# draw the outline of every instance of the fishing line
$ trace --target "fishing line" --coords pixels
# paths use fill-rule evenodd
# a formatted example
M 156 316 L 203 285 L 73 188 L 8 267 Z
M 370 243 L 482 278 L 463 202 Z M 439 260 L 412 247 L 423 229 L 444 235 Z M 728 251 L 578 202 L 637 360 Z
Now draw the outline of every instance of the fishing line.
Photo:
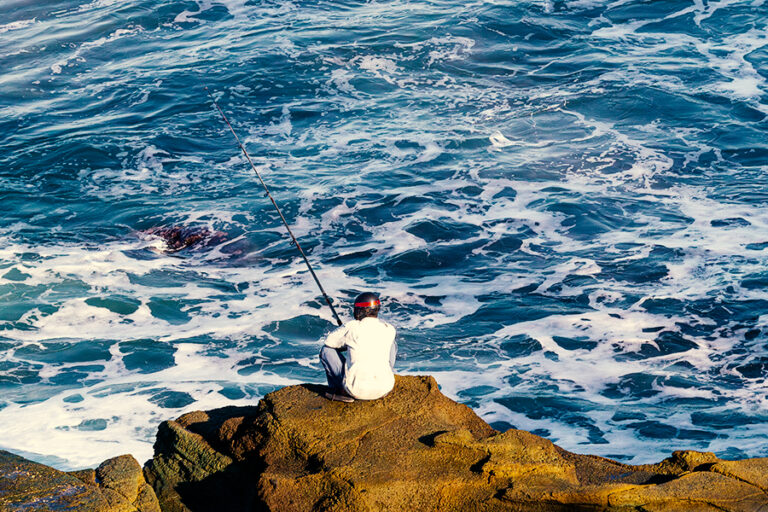
M 205 90 L 230 130 L 249 163 L 252 169 L 261 183 L 267 196 L 271 201 L 284 225 L 291 239 L 292 244 L 295 245 L 307 266 L 313 278 L 320 290 L 325 300 L 332 312 L 338 325 L 341 326 L 342 322 L 336 311 L 313 269 L 308 259 L 277 204 L 258 170 L 252 161 L 249 155 L 226 116 L 207 87 L 205 87 Z

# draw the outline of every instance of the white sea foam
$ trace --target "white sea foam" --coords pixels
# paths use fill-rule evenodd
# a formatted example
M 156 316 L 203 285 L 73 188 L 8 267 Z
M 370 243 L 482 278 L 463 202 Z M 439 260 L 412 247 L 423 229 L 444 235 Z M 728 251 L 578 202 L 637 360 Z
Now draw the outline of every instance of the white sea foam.
M 193 11 L 185 10 L 181 12 L 172 20 L 176 23 L 198 23 L 202 21 L 192 16 L 202 13 L 202 9 L 197 11 Z
M 763 30 L 752 27 L 742 33 L 729 35 L 722 38 L 700 39 L 690 35 L 673 32 L 668 33 L 647 31 L 637 32 L 640 28 L 694 12 L 694 22 L 699 25 L 714 14 L 717 10 L 742 3 L 742 0 L 723 0 L 719 2 L 707 2 L 696 1 L 694 5 L 660 18 L 635 20 L 620 24 L 609 23 L 595 30 L 591 35 L 596 38 L 623 41 L 634 39 L 643 42 L 625 49 L 620 61 L 630 57 L 636 60 L 642 57 L 658 62 L 657 55 L 667 49 L 687 47 L 694 47 L 703 56 L 703 62 L 699 65 L 718 70 L 726 78 L 722 82 L 702 87 L 701 91 L 723 93 L 737 100 L 746 99 L 755 100 L 754 106 L 765 113 L 768 107 L 756 100 L 766 91 L 766 79 L 756 71 L 746 56 L 768 44 L 768 37 Z M 665 85 L 676 92 L 685 92 L 691 87 L 673 77 L 666 80 L 625 69 L 621 75 L 622 79 L 632 78 L 638 82 L 649 81 Z M 602 78 L 609 79 L 610 73 Z
M 693 0 L 695 12 L 694 20 L 697 25 L 701 27 L 701 22 L 711 17 L 717 10 L 744 3 L 743 0 L 730 0 L 710 1 L 706 2 L 703 0 Z
M 467 58 L 471 53 L 476 43 L 474 39 L 458 36 L 444 36 L 442 37 L 433 37 L 427 40 L 413 43 L 403 43 L 397 42 L 393 45 L 397 48 L 407 49 L 411 52 L 418 52 L 424 49 L 429 49 L 427 67 L 437 62 L 460 60 Z M 416 58 L 413 56 L 404 58 L 409 59 Z
M 393 84 L 397 82 L 392 76 L 399 70 L 396 64 L 393 60 L 382 57 L 377 57 L 368 55 L 354 59 L 353 61 L 358 67 L 371 73 L 376 77 Z
M 36 17 L 31 19 L 20 20 L 0 25 L 0 34 L 10 31 L 22 29 L 34 24 L 37 23 Z
M 744 33 L 725 38 L 721 43 L 701 42 L 696 44 L 697 49 L 706 57 L 709 65 L 713 67 L 730 80 L 716 85 L 714 89 L 730 93 L 736 98 L 757 98 L 766 91 L 766 79 L 758 73 L 750 61 L 746 59 L 747 55 L 768 45 L 768 36 L 764 31 L 753 28 Z M 768 112 L 761 104 L 761 110 Z
M 475 45 L 475 40 L 465 37 L 452 37 L 433 38 L 428 41 L 429 44 L 440 47 L 447 45 L 452 45 L 452 47 L 446 50 L 442 48 L 430 51 L 429 55 L 428 66 L 436 62 L 445 61 L 449 61 L 463 59 L 470 53 Z
M 94 10 L 101 9 L 115 5 L 124 3 L 120 0 L 94 0 L 86 4 L 81 5 L 78 7 L 78 11 L 81 12 Z
M 204 20 L 195 17 L 217 5 L 223 5 L 227 8 L 228 12 L 237 18 L 245 18 L 247 14 L 248 8 L 246 0 L 196 0 L 198 11 L 185 10 L 179 13 L 174 19 L 174 23 L 200 23 Z
M 86 193 L 105 199 L 113 199 L 140 194 L 173 194 L 197 183 L 192 177 L 190 172 L 177 170 L 171 173 L 166 170 L 165 165 L 173 163 L 186 162 L 199 164 L 203 162 L 197 157 L 171 155 L 166 151 L 153 145 L 149 145 L 137 150 L 132 159 L 124 161 L 124 169 L 105 168 L 92 170 L 86 169 L 80 171 L 80 177 L 81 185 Z
M 81 62 L 85 61 L 84 55 L 90 50 L 101 47 L 105 45 L 124 38 L 134 36 L 143 31 L 143 27 L 135 26 L 134 27 L 118 29 L 109 35 L 104 37 L 99 38 L 93 41 L 87 41 L 81 44 L 73 53 L 51 65 L 52 74 L 60 74 L 64 67 L 75 61 Z
M 717 86 L 722 90 L 733 93 L 736 96 L 746 97 L 747 98 L 760 96 L 764 91 L 759 87 L 763 80 L 755 77 L 745 77 L 741 78 L 734 78 L 731 82 Z
M 238 374 L 232 366 L 233 360 L 206 357 L 199 354 L 200 345 L 183 344 L 177 347 L 176 366 L 150 376 L 131 375 L 117 367 L 106 371 L 106 383 L 81 390 L 65 392 L 44 402 L 22 406 L 9 405 L 0 416 L 0 427 L 5 433 L 3 442 L 14 449 L 56 456 L 66 460 L 65 469 L 77 469 L 94 466 L 107 457 L 130 453 L 142 462 L 151 457 L 155 425 L 190 410 L 207 409 L 228 405 L 256 405 L 252 398 L 231 400 L 219 394 L 224 382 L 246 386 L 256 382 L 265 385 L 281 386 L 300 383 L 265 371 L 245 377 Z M 152 395 L 146 392 L 153 389 L 162 390 L 166 389 L 191 395 L 195 403 L 180 409 L 160 409 L 149 400 Z M 95 420 L 104 420 L 104 429 L 92 430 L 82 427 Z M 79 393 L 85 400 L 78 403 L 66 403 L 63 398 Z
M 354 91 L 354 87 L 348 82 L 354 77 L 347 69 L 336 69 L 332 71 L 330 80 L 328 81 L 331 83 L 341 91 L 343 92 L 350 93 Z
M 494 147 L 499 149 L 510 146 L 515 145 L 515 143 L 504 136 L 501 132 L 497 130 L 497 131 L 493 132 L 489 138 L 489 139 Z

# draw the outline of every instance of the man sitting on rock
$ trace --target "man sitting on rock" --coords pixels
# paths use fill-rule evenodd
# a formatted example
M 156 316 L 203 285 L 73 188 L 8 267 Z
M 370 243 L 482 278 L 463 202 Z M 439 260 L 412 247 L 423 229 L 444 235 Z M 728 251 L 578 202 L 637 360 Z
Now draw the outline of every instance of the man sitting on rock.
M 380 301 L 375 294 L 367 292 L 356 297 L 354 307 L 354 319 L 330 333 L 325 340 L 325 344 L 320 353 L 320 359 L 325 369 L 330 391 L 324 394 L 327 399 L 351 403 L 355 399 L 370 400 L 384 397 L 394 386 L 394 376 L 393 371 L 397 348 L 395 341 L 395 327 L 379 319 Z M 347 351 L 346 357 L 342 352 Z

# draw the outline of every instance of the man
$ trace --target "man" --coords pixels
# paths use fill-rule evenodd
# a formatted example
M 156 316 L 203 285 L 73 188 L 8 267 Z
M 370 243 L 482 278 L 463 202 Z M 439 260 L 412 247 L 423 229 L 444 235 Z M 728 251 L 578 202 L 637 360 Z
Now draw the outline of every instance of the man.
M 395 341 L 395 327 L 379 319 L 380 301 L 375 294 L 367 292 L 356 297 L 354 307 L 354 319 L 329 334 L 320 353 L 320 359 L 325 369 L 330 391 L 324 395 L 328 399 L 350 403 L 355 399 L 370 400 L 384 397 L 394 386 L 394 376 L 393 371 L 397 348 Z M 346 357 L 342 352 L 347 351 Z

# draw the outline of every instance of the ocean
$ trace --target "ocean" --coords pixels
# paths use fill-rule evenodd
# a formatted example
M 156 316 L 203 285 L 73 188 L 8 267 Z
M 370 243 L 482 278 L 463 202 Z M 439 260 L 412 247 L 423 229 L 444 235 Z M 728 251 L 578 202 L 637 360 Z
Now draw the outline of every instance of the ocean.
M 208 86 L 232 122 L 343 318 L 350 319 L 353 297 L 368 289 L 382 295 L 382 317 L 398 328 L 398 374 L 433 374 L 447 395 L 468 405 L 497 429 L 521 428 L 545 437 L 567 449 L 635 463 L 655 462 L 679 448 L 712 451 L 724 458 L 768 456 L 768 7 L 763 0 L 469 0 L 314 1 L 232 0 L 5 0 L 0 15 L 0 447 L 62 469 L 88 468 L 123 452 L 148 460 L 158 423 L 192 410 L 249 404 L 283 385 L 325 381 L 317 356 L 323 337 L 335 326 L 332 316 L 243 155 L 204 90 Z M 161 234 L 195 235 L 194 243 L 173 251 Z

